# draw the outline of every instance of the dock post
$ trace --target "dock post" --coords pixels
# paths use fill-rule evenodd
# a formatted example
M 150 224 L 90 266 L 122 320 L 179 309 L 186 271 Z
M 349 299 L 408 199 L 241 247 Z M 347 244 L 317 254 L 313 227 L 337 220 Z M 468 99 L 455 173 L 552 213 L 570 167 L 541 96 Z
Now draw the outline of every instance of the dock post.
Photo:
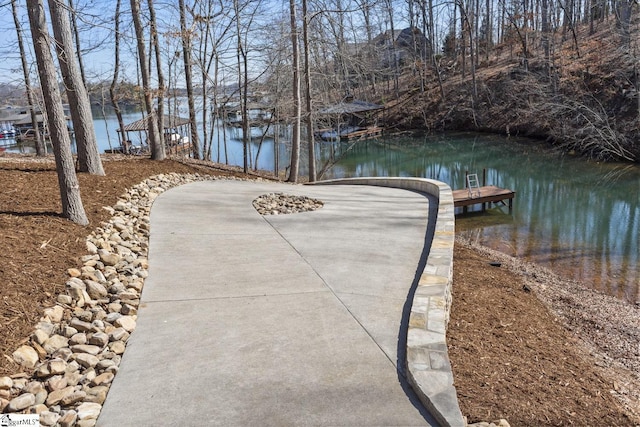
M 487 178 L 486 168 L 483 168 L 483 187 L 486 186 L 486 176 Z M 482 203 L 482 211 L 485 212 L 486 210 L 486 203 Z
M 464 179 L 465 185 L 465 189 L 468 189 L 468 175 L 469 173 L 466 169 L 465 171 L 465 175 Z M 468 208 L 467 206 L 463 206 L 463 214 L 466 214 L 468 210 Z

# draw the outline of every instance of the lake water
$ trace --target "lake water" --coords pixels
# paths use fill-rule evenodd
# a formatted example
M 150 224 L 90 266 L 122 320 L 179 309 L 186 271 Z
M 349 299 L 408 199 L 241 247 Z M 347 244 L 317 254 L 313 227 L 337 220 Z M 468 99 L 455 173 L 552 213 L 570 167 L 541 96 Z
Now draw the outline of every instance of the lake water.
M 486 170 L 487 184 L 511 189 L 517 192 L 512 213 L 505 207 L 496 207 L 485 213 L 473 212 L 457 216 L 456 227 L 458 233 L 479 243 L 550 268 L 561 275 L 581 281 L 585 285 L 633 302 L 640 301 L 640 165 L 598 163 L 550 151 L 548 146 L 535 141 L 474 133 L 449 133 L 429 136 L 392 137 L 349 144 L 317 144 L 320 168 L 332 159 L 336 163 L 325 173 L 324 178 L 371 176 L 425 177 L 443 181 L 455 189 L 465 187 L 465 172 L 481 174 Z M 226 152 L 223 133 L 215 133 L 211 159 L 225 162 L 225 153 L 230 165 L 243 165 L 242 144 L 237 129 L 226 132 Z M 115 130 L 118 126 L 114 116 L 95 120 L 95 127 L 100 151 L 119 144 Z M 281 170 L 288 164 L 287 146 L 267 140 L 262 147 L 257 167 L 273 171 L 275 144 L 278 148 Z M 125 124 L 141 118 L 140 113 L 127 113 Z M 306 149 L 302 149 L 301 174 L 306 170 Z M 258 144 L 252 141 L 250 150 L 254 157 L 258 149 Z
M 538 142 L 483 134 L 459 133 L 420 137 L 397 138 L 359 143 L 348 152 L 327 177 L 376 176 L 413 176 L 437 179 L 447 183 L 454 189 L 465 187 L 465 171 L 481 175 L 486 168 L 487 184 L 517 191 L 512 213 L 505 207 L 491 209 L 486 214 L 472 213 L 457 217 L 456 228 L 458 233 L 481 244 L 548 267 L 564 276 L 576 279 L 588 286 L 633 302 L 640 301 L 640 165 L 598 163 L 549 151 L 549 147 Z

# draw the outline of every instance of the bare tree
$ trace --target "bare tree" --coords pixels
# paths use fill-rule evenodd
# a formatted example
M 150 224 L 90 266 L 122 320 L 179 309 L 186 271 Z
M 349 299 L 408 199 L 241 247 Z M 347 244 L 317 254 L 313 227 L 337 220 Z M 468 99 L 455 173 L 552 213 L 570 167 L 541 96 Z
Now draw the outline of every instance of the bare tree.
M 149 69 L 147 65 L 147 55 L 146 55 L 144 34 L 140 14 L 140 0 L 130 0 L 132 17 L 134 24 L 137 42 L 137 47 L 140 71 L 143 85 L 145 107 L 148 117 L 148 133 L 151 149 L 151 158 L 155 160 L 163 160 L 165 156 L 164 144 L 160 135 L 156 113 L 153 107 L 153 92 L 151 86 Z
M 247 67 L 248 63 L 248 59 L 247 48 L 243 42 L 241 27 L 241 9 L 239 0 L 234 0 L 233 3 L 235 16 L 236 30 L 236 38 L 237 82 L 239 91 L 240 107 L 242 118 L 242 124 L 243 162 L 243 170 L 246 174 L 249 169 L 249 152 L 248 154 L 249 145 L 250 131 L 248 119 L 248 107 L 247 103 L 248 97 L 248 71 Z
M 150 17 L 151 35 L 151 44 L 155 55 L 157 78 L 158 76 L 157 103 L 158 112 L 157 116 L 158 126 L 160 137 L 160 144 L 156 147 L 155 160 L 162 160 L 166 157 L 165 146 L 165 137 L 166 139 L 164 120 L 164 98 L 166 86 L 165 83 L 161 57 L 161 53 L 159 41 L 159 35 L 157 26 L 157 22 L 153 0 L 147 0 Z
M 549 78 L 551 77 L 550 72 L 551 69 L 550 64 L 550 59 L 549 20 L 549 0 L 542 0 L 541 13 L 542 25 L 541 29 L 542 33 L 542 40 L 541 40 L 544 52 L 544 56 L 545 62 L 544 66 L 545 68 L 545 73 Z
M 208 102 L 209 74 L 211 61 L 215 61 L 215 47 L 213 48 L 214 52 L 209 54 L 209 42 L 211 25 L 212 5 L 210 1 L 205 4 L 202 2 L 196 2 L 199 6 L 198 13 L 195 12 L 195 6 L 192 11 L 194 22 L 199 32 L 197 47 L 195 54 L 195 63 L 200 71 L 202 89 L 201 106 L 201 123 L 203 135 L 203 147 L 202 158 L 206 160 L 211 160 L 211 148 L 213 133 L 213 127 L 210 137 L 209 130 L 209 106 Z M 214 72 L 214 82 L 213 86 L 214 92 L 214 103 L 216 102 L 215 91 L 215 83 L 217 76 Z
M 392 60 L 393 62 L 394 92 L 397 97 L 399 94 L 399 88 L 400 66 L 398 58 L 394 48 L 395 45 L 396 35 L 393 7 L 393 0 L 385 0 L 387 11 L 389 18 L 390 29 L 391 39 L 391 51 L 393 56 Z
M 37 119 L 36 106 L 32 87 L 30 79 L 29 66 L 28 67 L 26 52 L 22 36 L 22 28 L 18 16 L 17 0 L 11 0 L 12 10 L 13 17 L 17 35 L 17 38 L 25 84 L 25 89 L 32 123 L 35 135 L 35 147 L 37 156 L 44 156 L 46 153 L 46 149 L 43 136 L 40 132 Z
M 549 102 L 542 105 L 541 114 L 547 115 L 552 123 L 550 134 L 566 148 L 576 150 L 598 160 L 618 160 L 637 161 L 636 157 L 630 150 L 631 144 L 626 134 L 618 129 L 611 119 L 605 108 L 597 98 L 592 95 L 583 101 L 578 101 L 566 98 L 559 102 Z M 567 127 L 565 123 L 572 123 L 572 127 Z
M 125 150 L 129 150 L 130 149 L 128 141 L 124 140 L 125 136 L 124 131 L 124 122 L 121 110 L 116 93 L 116 88 L 119 80 L 120 64 L 120 14 L 121 0 L 117 0 L 116 4 L 114 20 L 114 71 L 112 80 L 109 89 L 109 94 L 117 119 L 119 127 L 121 131 L 120 137 L 122 138 L 121 143 Z
M 89 98 L 77 61 L 73 41 L 68 13 L 68 5 L 64 4 L 63 0 L 48 0 L 54 34 L 56 41 L 56 48 L 58 60 L 67 92 L 67 97 L 69 102 L 76 141 L 79 167 L 80 171 L 96 175 L 105 175 L 97 145 Z
M 184 0 L 179 0 L 181 37 L 182 41 L 185 76 L 185 80 L 187 92 L 188 105 L 190 125 L 190 136 L 192 147 L 192 151 L 194 159 L 200 159 L 200 144 L 197 130 L 196 115 L 192 78 L 191 41 L 192 36 L 191 31 L 187 29 L 186 22 L 186 10 Z
M 620 0 L 615 3 L 616 21 L 616 25 L 619 30 L 620 36 L 621 47 L 627 51 L 631 50 L 630 49 L 631 34 L 632 10 L 633 1 L 628 0 Z
M 194 21 L 199 31 L 198 46 L 195 62 L 200 70 L 202 88 L 201 107 L 201 123 L 203 135 L 203 150 L 202 157 L 207 160 L 211 160 L 211 148 L 213 141 L 214 128 L 216 118 L 212 117 L 211 124 L 209 121 L 209 116 L 215 116 L 218 112 L 216 107 L 217 99 L 218 58 L 217 51 L 217 45 L 215 38 L 212 34 L 212 20 L 214 13 L 212 1 L 197 1 L 198 8 L 196 14 L 195 7 L 192 11 Z M 209 84 L 212 80 L 213 98 L 213 110 L 209 111 L 210 109 L 208 100 L 209 94 Z M 218 145 L 217 156 L 217 161 L 220 162 L 220 148 Z M 213 65 L 213 76 L 211 76 L 211 70 Z M 212 52 L 208 51 L 211 46 Z
M 307 0 L 302 0 L 303 26 L 303 35 L 305 79 L 305 99 L 308 146 L 308 172 L 309 182 L 315 182 L 316 178 L 316 164 L 315 147 L 313 127 L 312 106 L 312 96 L 310 56 L 309 52 L 310 48 L 309 41 L 309 29 L 308 31 L 310 16 L 309 18 L 307 7 Z
M 255 80 L 251 75 L 250 59 L 251 51 L 255 45 L 255 41 L 251 37 L 254 33 L 256 19 L 261 11 L 262 2 L 259 0 L 253 0 L 245 1 L 233 0 L 233 21 L 235 24 L 235 62 L 236 79 L 238 87 L 237 92 L 239 96 L 241 118 L 243 150 L 243 166 L 246 173 L 249 169 L 252 158 L 250 142 L 252 126 L 251 119 L 249 115 L 249 92 L 250 86 Z
M 220 47 L 226 44 L 232 46 L 231 39 L 235 21 L 234 7 L 229 7 L 224 1 L 204 0 L 198 0 L 190 11 L 199 34 L 195 59 L 192 55 L 193 62 L 199 69 L 202 82 L 201 113 L 201 122 L 203 137 L 203 158 L 210 160 L 214 136 L 217 135 L 217 161 L 228 163 L 227 139 L 226 127 L 222 126 L 218 133 L 214 131 L 219 122 L 223 120 L 224 108 L 218 108 L 225 102 L 224 97 L 219 88 L 220 76 L 224 74 L 221 59 L 224 50 Z M 224 160 L 220 157 L 224 151 Z M 224 145 L 220 146 L 223 139 Z
M 472 80 L 472 87 L 473 103 L 475 103 L 478 97 L 476 75 L 476 61 L 474 51 L 474 22 L 472 17 L 473 13 L 470 9 L 473 7 L 468 4 L 464 5 L 464 0 L 456 0 L 457 6 L 460 12 L 461 23 L 462 53 L 462 60 L 463 64 L 462 69 L 462 77 L 465 78 L 465 60 L 466 54 L 464 36 L 466 31 L 468 38 L 469 54 L 471 67 L 470 68 Z
M 74 37 L 77 55 L 77 59 L 80 73 L 82 80 L 86 88 L 86 77 L 83 59 L 81 52 L 80 35 L 79 29 L 76 21 L 77 16 L 73 1 L 74 0 L 68 0 L 71 13 L 71 24 Z
M 75 171 L 69 135 L 66 124 L 61 96 L 58 86 L 53 58 L 50 49 L 50 39 L 42 0 L 27 0 L 27 7 L 34 47 L 47 115 L 48 124 L 54 151 L 62 205 L 62 215 L 72 221 L 82 225 L 88 224 L 88 220 L 81 200 L 79 184 Z
M 295 0 L 289 0 L 290 12 L 290 22 L 292 50 L 292 67 L 294 118 L 292 137 L 292 143 L 290 167 L 288 182 L 297 182 L 300 157 L 300 138 L 301 114 L 299 64 L 298 31 L 297 24 Z

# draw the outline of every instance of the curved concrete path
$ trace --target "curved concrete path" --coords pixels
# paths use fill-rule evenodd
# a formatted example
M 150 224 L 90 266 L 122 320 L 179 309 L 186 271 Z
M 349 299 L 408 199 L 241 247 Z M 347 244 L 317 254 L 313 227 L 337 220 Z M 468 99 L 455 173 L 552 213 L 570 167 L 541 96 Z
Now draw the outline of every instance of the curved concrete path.
M 232 181 L 204 181 L 173 188 L 156 199 L 151 214 L 149 273 L 142 296 L 137 323 L 98 422 L 97 426 L 215 425 L 226 426 L 413 426 L 436 425 L 408 385 L 403 375 L 410 291 L 419 278 L 428 221 L 429 198 L 422 194 L 400 189 L 366 186 L 293 186 L 285 184 Z M 269 191 L 305 195 L 323 200 L 326 206 L 315 212 L 263 217 L 251 206 L 254 198 Z

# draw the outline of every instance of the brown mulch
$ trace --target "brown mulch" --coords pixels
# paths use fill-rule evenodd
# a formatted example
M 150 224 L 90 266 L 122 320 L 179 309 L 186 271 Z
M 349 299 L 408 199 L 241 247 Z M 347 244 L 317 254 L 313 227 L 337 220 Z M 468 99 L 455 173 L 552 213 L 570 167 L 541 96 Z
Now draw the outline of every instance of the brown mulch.
M 637 416 L 632 416 L 632 408 L 623 408 L 624 396 L 616 397 L 618 386 L 616 381 L 628 384 L 633 373 L 601 367 L 599 361 L 583 340 L 565 327 L 564 319 L 553 316 L 535 293 L 535 289 L 544 290 L 526 279 L 524 271 L 514 271 L 504 265 L 491 266 L 495 260 L 482 255 L 478 251 L 458 243 L 454 255 L 454 278 L 452 311 L 447 336 L 448 347 L 462 412 L 472 421 L 484 421 L 505 418 L 514 426 L 635 426 L 640 422 Z
M 78 173 L 83 204 L 90 222 L 90 226 L 78 226 L 61 217 L 62 212 L 57 177 L 52 158 L 44 159 L 2 156 L 0 163 L 0 261 L 0 375 L 15 374 L 19 368 L 11 359 L 11 354 L 20 344 L 28 339 L 43 309 L 54 304 L 57 294 L 64 290 L 67 269 L 80 266 L 80 257 L 86 253 L 85 239 L 93 229 L 109 219 L 109 212 L 102 207 L 113 205 L 126 189 L 153 175 L 170 172 L 243 176 L 238 171 L 208 168 L 196 165 L 187 165 L 171 160 L 159 162 L 141 158 L 125 158 L 121 156 L 105 157 L 104 165 L 106 176 L 101 177 Z
M 472 421 L 487 421 L 506 418 L 512 426 L 626 426 L 639 424 L 637 419 L 631 419 L 611 391 L 616 386 L 578 339 L 557 320 L 538 299 L 533 291 L 523 291 L 523 280 L 519 274 L 506 268 L 490 266 L 488 258 L 471 249 L 458 245 L 455 250 L 454 299 L 448 337 L 450 355 L 462 411 Z M 52 159 L 0 157 L 0 334 L 0 375 L 18 375 L 21 369 L 11 360 L 11 353 L 23 342 L 28 340 L 44 308 L 53 305 L 57 294 L 64 290 L 67 268 L 79 266 L 79 258 L 85 254 L 85 237 L 96 227 L 108 219 L 109 213 L 102 207 L 113 205 L 126 189 L 153 175 L 170 172 L 244 176 L 240 171 L 222 166 L 179 162 L 174 160 L 157 161 L 119 156 L 104 156 L 105 177 L 79 174 L 82 200 L 90 222 L 86 227 L 75 225 L 62 218 L 57 179 Z

